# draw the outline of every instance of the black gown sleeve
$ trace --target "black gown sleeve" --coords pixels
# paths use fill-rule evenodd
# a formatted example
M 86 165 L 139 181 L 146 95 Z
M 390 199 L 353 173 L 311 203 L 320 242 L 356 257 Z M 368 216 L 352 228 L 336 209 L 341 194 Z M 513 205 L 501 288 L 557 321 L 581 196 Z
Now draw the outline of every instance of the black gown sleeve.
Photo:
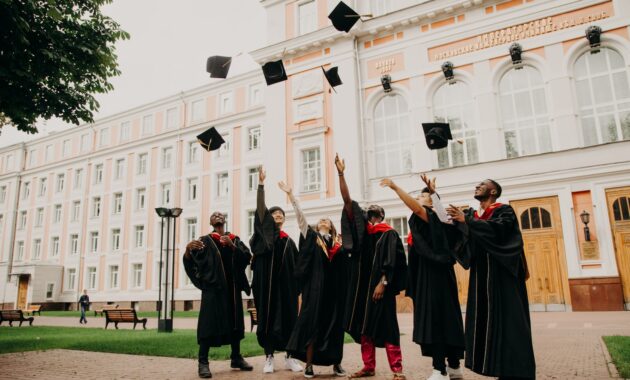
M 251 261 L 252 255 L 248 247 L 242 242 L 238 236 L 235 239 L 234 243 L 236 247 L 233 252 L 234 256 L 235 269 L 234 267 L 235 274 L 239 288 L 243 291 L 248 295 L 252 294 L 251 293 L 251 289 L 245 273 L 247 267 Z
M 381 238 L 382 240 L 378 245 L 379 249 L 383 250 L 381 257 L 381 274 L 384 275 L 388 283 L 395 292 L 399 292 L 406 289 L 407 285 L 408 269 L 403 245 L 398 233 L 393 229 L 383 233 Z
M 367 219 L 364 212 L 356 201 L 352 201 L 352 216 L 347 214 L 345 207 L 342 212 L 341 223 L 341 231 L 343 248 L 348 251 L 357 252 L 361 252 L 364 239 L 366 233 L 366 227 Z

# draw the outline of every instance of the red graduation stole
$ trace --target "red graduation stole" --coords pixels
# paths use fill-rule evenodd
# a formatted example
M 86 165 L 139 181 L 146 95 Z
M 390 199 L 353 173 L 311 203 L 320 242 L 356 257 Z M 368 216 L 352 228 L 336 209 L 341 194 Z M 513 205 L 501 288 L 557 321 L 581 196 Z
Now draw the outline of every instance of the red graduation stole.
M 503 205 L 502 203 L 494 203 L 484 210 L 483 214 L 479 217 L 477 210 L 474 211 L 474 217 L 475 219 L 488 220 L 492 215 L 495 209 Z
M 369 223 L 366 225 L 368 234 L 374 234 L 382 232 L 385 232 L 393 229 L 391 226 L 386 223 L 379 223 L 375 225 Z
M 337 243 L 336 243 L 329 249 L 328 250 L 327 248 L 329 261 L 332 261 L 335 255 L 337 254 L 341 247 L 341 244 Z
M 290 236 L 287 233 L 282 230 L 280 230 L 279 234 L 279 238 L 287 238 Z
M 412 234 L 413 233 L 409 232 L 407 238 L 407 243 L 409 247 L 413 246 L 413 243 Z
M 220 241 L 221 235 L 215 232 L 214 232 L 210 234 L 210 235 L 215 242 L 224 246 L 226 245 L 226 244 Z M 236 237 L 236 235 L 230 233 L 227 235 L 233 242 Z

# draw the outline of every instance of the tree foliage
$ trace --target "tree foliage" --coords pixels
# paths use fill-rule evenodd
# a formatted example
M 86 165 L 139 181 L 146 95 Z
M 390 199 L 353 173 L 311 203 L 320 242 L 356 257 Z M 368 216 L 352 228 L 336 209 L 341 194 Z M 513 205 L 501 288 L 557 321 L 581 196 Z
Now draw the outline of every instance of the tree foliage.
M 100 107 L 94 96 L 99 93 L 106 93 L 114 88 L 108 79 L 119 74 L 115 45 L 116 41 L 128 39 L 129 35 L 115 21 L 101 13 L 101 7 L 112 0 L 0 0 L 0 123 L 5 122 L 29 133 L 37 133 L 35 123 L 38 118 L 48 119 L 57 117 L 74 124 L 93 121 L 93 115 Z

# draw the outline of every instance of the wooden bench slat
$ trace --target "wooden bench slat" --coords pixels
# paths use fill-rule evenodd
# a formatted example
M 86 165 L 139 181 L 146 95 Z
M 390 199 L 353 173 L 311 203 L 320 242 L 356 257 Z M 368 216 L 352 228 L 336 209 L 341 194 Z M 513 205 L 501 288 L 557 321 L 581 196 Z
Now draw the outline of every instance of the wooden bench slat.
M 34 317 L 25 318 L 23 314 L 22 310 L 0 310 L 0 325 L 4 320 L 8 321 L 10 326 L 13 327 L 12 323 L 15 321 L 19 322 L 19 326 L 21 326 L 23 322 L 28 321 L 31 327 L 34 320 Z
M 110 322 L 114 323 L 116 329 L 118 329 L 118 323 L 133 323 L 135 328 L 138 323 L 142 323 L 145 330 L 146 328 L 147 318 L 138 319 L 135 309 L 113 309 L 109 310 L 102 310 L 105 314 L 106 320 L 106 324 L 105 328 L 107 329 L 108 325 Z

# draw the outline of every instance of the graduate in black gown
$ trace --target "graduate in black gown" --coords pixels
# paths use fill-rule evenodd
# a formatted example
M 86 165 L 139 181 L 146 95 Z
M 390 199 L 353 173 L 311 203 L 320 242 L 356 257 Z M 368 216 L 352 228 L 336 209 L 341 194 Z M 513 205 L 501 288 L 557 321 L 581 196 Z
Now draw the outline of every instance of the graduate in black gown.
M 258 319 L 257 334 L 258 343 L 265 349 L 266 361 L 262 373 L 273 373 L 274 369 L 273 351 L 284 351 L 297 319 L 298 311 L 298 290 L 295 275 L 295 265 L 298 255 L 298 250 L 293 240 L 282 229 L 285 219 L 285 212 L 278 206 L 268 209 L 265 204 L 264 181 L 266 177 L 265 171 L 260 166 L 259 171 L 259 184 L 257 198 L 257 208 L 254 221 L 254 234 L 249 241 L 253 253 L 252 266 L 253 274 L 252 287 Z M 287 354 L 285 362 L 286 368 L 298 373 L 303 370 L 302 366 Z
M 288 196 L 294 208 L 300 231 L 299 255 L 296 264 L 296 273 L 302 298 L 299 316 L 287 346 L 287 351 L 294 357 L 306 362 L 304 373 L 305 378 L 314 378 L 313 365 L 332 366 L 336 376 L 347 375 L 341 366 L 343 355 L 344 334 L 343 320 L 346 297 L 347 269 L 347 256 L 337 239 L 336 229 L 329 218 L 320 219 L 315 229 L 310 227 L 290 187 L 281 181 L 279 186 Z
M 395 191 L 400 198 L 413 212 L 409 219 L 410 235 L 408 239 L 409 280 L 406 295 L 412 298 L 414 303 L 414 318 L 413 341 L 420 345 L 423 356 L 432 357 L 433 371 L 428 380 L 463 379 L 463 372 L 459 362 L 464 356 L 464 335 L 462 315 L 458 297 L 457 283 L 453 266 L 456 262 L 455 245 L 461 246 L 465 241 L 464 234 L 457 229 L 447 217 L 446 212 L 435 191 L 435 178 L 430 180 L 424 173 L 421 177 L 427 186 L 421 192 L 420 196 L 415 199 L 398 186 L 390 179 L 382 179 L 381 186 L 388 187 Z
M 212 377 L 209 367 L 208 356 L 210 347 L 217 347 L 230 344 L 232 349 L 231 358 L 231 367 L 251 372 L 252 368 L 243 358 L 240 353 L 240 342 L 244 337 L 243 306 L 241 292 L 250 293 L 250 289 L 245 270 L 251 259 L 251 252 L 238 237 L 225 230 L 225 215 L 220 212 L 215 212 L 211 215 L 210 224 L 215 228 L 213 232 L 187 244 L 183 259 L 184 268 L 192 283 L 202 291 L 200 311 L 198 319 L 197 340 L 199 345 L 198 366 L 199 377 L 206 378 Z
M 466 351 L 465 366 L 477 373 L 488 376 L 496 376 L 500 379 L 534 379 L 536 371 L 532 340 L 528 298 L 525 284 L 528 274 L 521 233 L 515 213 L 511 206 L 495 202 L 502 192 L 501 187 L 496 181 L 488 179 L 477 185 L 475 189 L 475 197 L 480 203 L 480 210 L 469 209 L 465 212 L 451 205 L 447 210 L 456 223 L 465 224 L 469 231 L 469 238 L 466 248 L 462 253 L 462 259 L 470 262 L 470 276 L 466 317 Z
M 345 163 L 336 156 L 335 160 L 340 182 L 340 188 L 344 203 L 341 222 L 342 226 L 342 240 L 344 248 L 350 252 L 350 278 L 344 325 L 346 330 L 356 342 L 361 344 L 362 356 L 364 367 L 349 377 L 354 378 L 375 376 L 375 347 L 385 347 L 389 364 L 395 379 L 404 379 L 400 346 L 400 334 L 396 311 L 396 295 L 406 288 L 407 278 L 407 264 L 402 242 L 397 232 L 390 226 L 384 222 L 385 213 L 381 206 L 375 205 L 369 206 L 366 213 L 356 202 L 351 199 L 344 175 Z

